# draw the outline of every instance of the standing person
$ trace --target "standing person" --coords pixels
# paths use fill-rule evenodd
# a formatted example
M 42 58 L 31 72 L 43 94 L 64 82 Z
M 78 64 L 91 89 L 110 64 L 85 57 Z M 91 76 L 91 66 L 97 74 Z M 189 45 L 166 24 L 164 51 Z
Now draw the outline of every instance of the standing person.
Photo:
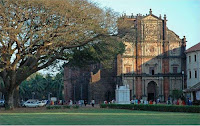
M 70 107 L 71 106 L 73 105 L 73 101 L 71 99 L 69 102 Z
M 158 97 L 157 102 L 158 105 L 160 103 L 160 99 Z
M 94 107 L 95 102 L 94 98 L 91 102 L 92 103 L 92 107 Z
M 81 101 L 80 99 L 78 102 L 79 107 L 80 106 L 82 106 Z
M 87 105 L 87 101 L 85 99 L 84 101 L 85 107 Z
M 189 105 L 192 105 L 192 102 L 190 98 L 189 99 L 188 103 L 189 101 Z

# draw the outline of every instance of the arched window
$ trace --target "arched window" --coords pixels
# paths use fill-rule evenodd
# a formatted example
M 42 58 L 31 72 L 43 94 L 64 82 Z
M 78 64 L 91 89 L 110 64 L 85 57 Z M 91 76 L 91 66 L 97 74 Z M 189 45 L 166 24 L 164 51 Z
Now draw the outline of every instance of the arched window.
M 149 67 L 149 74 L 154 75 L 155 73 L 154 67 Z

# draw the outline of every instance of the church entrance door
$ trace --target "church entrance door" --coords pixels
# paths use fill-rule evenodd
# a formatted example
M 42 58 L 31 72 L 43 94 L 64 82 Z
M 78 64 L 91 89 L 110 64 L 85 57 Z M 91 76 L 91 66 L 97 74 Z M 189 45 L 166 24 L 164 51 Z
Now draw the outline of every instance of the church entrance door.
M 151 101 L 149 100 L 154 101 L 156 100 L 156 83 L 153 81 L 152 81 L 148 83 L 147 91 L 148 95 L 148 101 Z

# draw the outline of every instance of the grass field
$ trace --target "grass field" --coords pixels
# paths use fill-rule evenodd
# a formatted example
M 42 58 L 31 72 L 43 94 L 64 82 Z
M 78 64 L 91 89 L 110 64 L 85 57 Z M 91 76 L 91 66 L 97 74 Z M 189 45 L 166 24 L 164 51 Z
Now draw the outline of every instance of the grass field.
M 0 125 L 142 125 L 140 124 L 145 125 L 147 124 L 152 125 L 160 125 L 164 124 L 171 125 L 200 125 L 200 114 L 196 113 L 184 113 L 164 112 L 142 111 L 128 110 L 112 109 L 92 108 L 88 108 L 82 107 L 84 108 L 74 109 L 65 109 L 51 110 L 47 110 L 44 108 L 24 108 L 18 109 L 11 111 L 6 111 L 2 109 L 0 109 Z

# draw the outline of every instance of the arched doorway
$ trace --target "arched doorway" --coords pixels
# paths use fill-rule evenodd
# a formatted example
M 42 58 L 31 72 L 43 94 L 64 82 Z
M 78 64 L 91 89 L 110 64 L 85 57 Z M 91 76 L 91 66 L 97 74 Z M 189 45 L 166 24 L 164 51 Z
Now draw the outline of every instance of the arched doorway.
M 157 87 L 155 82 L 153 81 L 152 81 L 148 83 L 147 91 L 148 95 L 148 101 L 152 100 L 153 101 L 157 100 L 156 99 L 156 95 L 157 91 L 156 93 L 156 87 Z

